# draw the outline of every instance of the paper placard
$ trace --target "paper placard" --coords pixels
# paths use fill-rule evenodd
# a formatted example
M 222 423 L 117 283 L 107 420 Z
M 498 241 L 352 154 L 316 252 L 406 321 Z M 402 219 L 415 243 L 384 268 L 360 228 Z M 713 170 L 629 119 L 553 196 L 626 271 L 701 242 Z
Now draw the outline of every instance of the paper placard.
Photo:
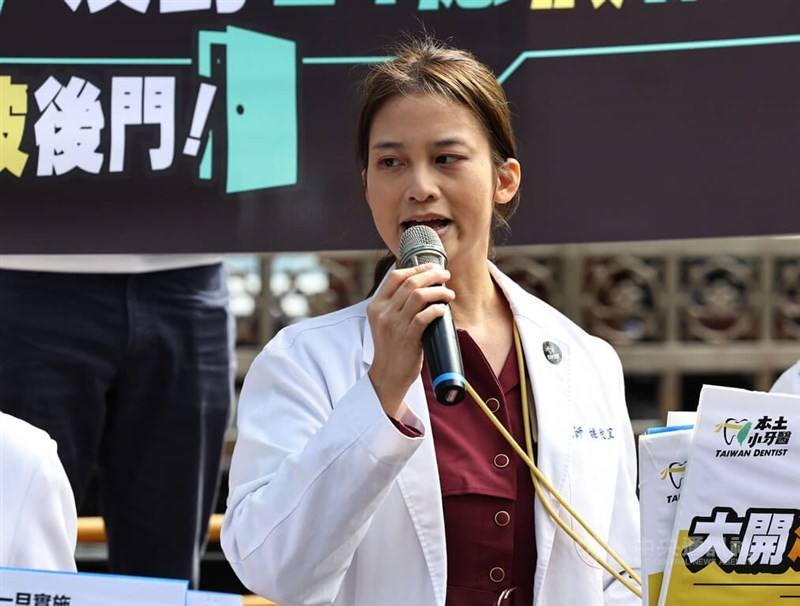
M 800 467 L 800 397 L 705 386 L 701 394 L 698 416 L 689 453 L 658 606 L 779 606 L 800 602 L 800 486 L 797 481 Z
M 16 606 L 34 606 L 41 603 L 50 606 L 185 606 L 188 586 L 187 581 L 86 573 L 72 573 L 0 568 L 0 603 Z M 227 606 L 228 602 L 219 602 L 220 606 Z
M 697 415 L 697 411 L 668 411 L 667 420 L 667 427 L 675 426 L 692 425 L 696 424 Z
M 665 565 L 670 546 L 670 540 L 686 469 L 687 457 L 691 442 L 692 430 L 680 430 L 639 436 L 639 471 L 640 493 L 643 605 L 653 606 L 657 604 Z
M 186 598 L 186 606 L 242 606 L 242 597 L 236 594 L 220 593 L 216 592 L 188 591 Z

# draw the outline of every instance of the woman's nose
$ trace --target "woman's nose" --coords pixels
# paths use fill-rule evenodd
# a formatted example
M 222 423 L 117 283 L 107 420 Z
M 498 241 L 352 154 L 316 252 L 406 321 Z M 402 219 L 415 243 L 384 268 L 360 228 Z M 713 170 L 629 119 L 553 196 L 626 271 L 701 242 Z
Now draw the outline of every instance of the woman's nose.
M 435 179 L 430 170 L 425 167 L 419 167 L 410 172 L 410 181 L 408 187 L 408 197 L 410 201 L 421 202 L 431 201 L 438 198 L 439 192 Z

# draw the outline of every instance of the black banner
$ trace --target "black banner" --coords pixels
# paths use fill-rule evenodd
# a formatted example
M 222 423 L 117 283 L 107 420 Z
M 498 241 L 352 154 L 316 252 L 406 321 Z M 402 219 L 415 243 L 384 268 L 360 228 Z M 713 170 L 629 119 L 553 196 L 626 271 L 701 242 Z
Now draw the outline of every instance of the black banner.
M 774 234 L 800 232 L 800 176 L 796 167 L 800 141 L 800 87 L 795 67 L 800 61 L 800 6 L 793 0 L 157 0 L 0 0 L 0 253 L 195 252 L 355 249 L 381 246 L 362 195 L 354 141 L 356 85 L 367 64 L 384 59 L 384 49 L 403 32 L 427 30 L 473 52 L 495 70 L 512 103 L 523 171 L 522 202 L 509 243 L 516 244 Z

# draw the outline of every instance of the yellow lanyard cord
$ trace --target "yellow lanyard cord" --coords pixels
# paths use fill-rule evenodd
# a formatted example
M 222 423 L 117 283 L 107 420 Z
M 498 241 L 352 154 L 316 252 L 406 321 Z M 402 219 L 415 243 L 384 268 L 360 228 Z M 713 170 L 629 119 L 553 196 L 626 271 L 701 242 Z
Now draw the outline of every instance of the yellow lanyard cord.
M 533 460 L 533 449 L 530 425 L 530 413 L 527 395 L 524 360 L 518 332 L 514 324 L 514 340 L 518 366 L 522 399 L 523 419 L 527 452 L 523 450 L 468 382 L 465 387 L 468 393 L 483 411 L 516 453 L 520 456 L 529 468 L 536 493 L 548 514 L 558 526 L 604 569 L 638 597 L 642 597 L 641 590 L 633 585 L 619 572 L 615 570 L 582 539 L 559 515 L 554 509 L 549 498 L 542 489 L 542 485 L 562 507 L 577 521 L 605 552 L 611 556 L 635 582 L 641 585 L 641 579 L 610 546 L 601 539 L 555 489 L 536 466 Z

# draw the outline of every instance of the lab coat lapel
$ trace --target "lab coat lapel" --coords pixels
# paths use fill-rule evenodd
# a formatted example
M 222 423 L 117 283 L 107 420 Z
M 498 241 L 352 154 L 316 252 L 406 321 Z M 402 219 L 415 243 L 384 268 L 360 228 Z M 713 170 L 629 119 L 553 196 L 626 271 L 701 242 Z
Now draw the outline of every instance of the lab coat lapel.
M 557 334 L 553 334 L 536 320 L 542 316 L 537 311 L 538 301 L 490 264 L 493 276 L 504 292 L 510 304 L 520 336 L 533 395 L 538 429 L 538 447 L 536 464 L 545 476 L 562 496 L 569 500 L 568 471 L 571 452 L 570 428 L 574 405 L 572 401 L 573 360 L 567 345 Z M 538 596 L 547 571 L 557 528 L 544 511 L 537 497 L 536 516 L 537 571 L 534 587 L 534 595 Z M 561 359 L 556 363 L 551 362 L 545 354 L 544 347 L 547 342 L 557 345 L 561 352 Z
M 537 466 L 560 494 L 569 500 L 568 472 L 570 455 L 570 421 L 573 408 L 571 397 L 571 373 L 572 361 L 564 344 L 542 330 L 540 326 L 523 316 L 517 316 L 516 322 L 519 329 L 534 399 L 538 429 L 538 439 Z M 539 589 L 545 577 L 557 528 L 543 510 L 541 504 L 537 502 L 535 522 L 537 550 L 540 573 L 535 576 L 534 596 L 540 595 Z M 543 344 L 548 341 L 555 342 L 561 349 L 563 357 L 560 363 L 554 364 L 548 361 L 543 352 Z
M 446 559 L 445 534 L 440 483 L 431 429 L 429 411 L 421 378 L 418 377 L 411 386 L 405 398 L 406 404 L 425 426 L 425 435 L 423 442 L 398 476 L 397 481 L 416 530 L 425 560 L 429 570 L 437 604 L 444 604 L 446 584 Z M 364 323 L 362 350 L 365 373 L 373 361 L 374 348 L 369 322 L 365 318 Z

